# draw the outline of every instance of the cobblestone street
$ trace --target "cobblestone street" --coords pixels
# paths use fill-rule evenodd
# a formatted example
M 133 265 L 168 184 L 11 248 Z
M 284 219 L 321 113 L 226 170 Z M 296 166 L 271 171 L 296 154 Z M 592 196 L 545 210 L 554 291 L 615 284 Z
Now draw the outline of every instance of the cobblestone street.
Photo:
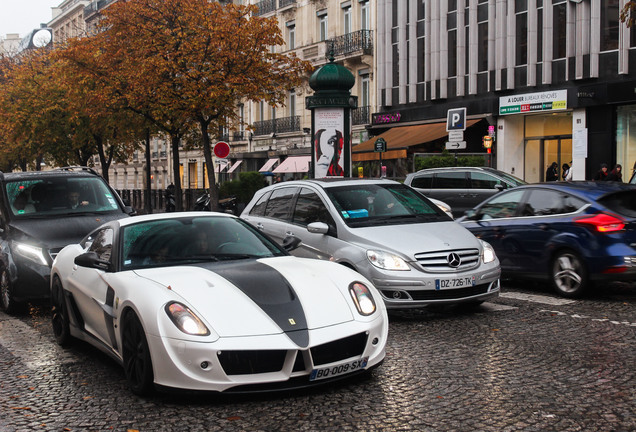
M 34 308 L 28 313 L 14 318 L 0 312 L 0 431 L 148 431 L 171 430 L 196 431 L 371 431 L 636 431 L 636 389 L 636 286 L 617 285 L 575 301 L 558 298 L 538 287 L 522 288 L 506 283 L 501 297 L 472 313 L 450 308 L 392 313 L 386 362 L 365 379 L 348 380 L 329 387 L 282 394 L 235 395 L 183 394 L 160 394 L 150 399 L 137 398 L 127 390 L 122 369 L 102 353 L 81 342 L 64 351 L 54 343 L 46 307 Z

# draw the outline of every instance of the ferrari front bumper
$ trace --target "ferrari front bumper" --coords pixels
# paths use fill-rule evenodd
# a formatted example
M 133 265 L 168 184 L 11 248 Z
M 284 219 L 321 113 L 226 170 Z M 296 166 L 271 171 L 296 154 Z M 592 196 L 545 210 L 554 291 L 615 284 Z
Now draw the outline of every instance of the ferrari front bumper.
M 337 378 L 342 378 L 373 368 L 381 363 L 385 356 L 385 348 L 388 332 L 388 321 L 380 315 L 374 320 L 366 322 L 352 321 L 332 326 L 309 330 L 309 347 L 299 347 L 284 333 L 268 335 L 220 338 L 216 341 L 204 343 L 154 336 L 148 338 L 153 365 L 155 384 L 161 387 L 222 392 L 237 387 L 266 389 L 269 384 L 273 390 L 288 387 L 302 387 L 315 385 Z M 317 370 L 333 371 L 324 380 L 315 379 Z

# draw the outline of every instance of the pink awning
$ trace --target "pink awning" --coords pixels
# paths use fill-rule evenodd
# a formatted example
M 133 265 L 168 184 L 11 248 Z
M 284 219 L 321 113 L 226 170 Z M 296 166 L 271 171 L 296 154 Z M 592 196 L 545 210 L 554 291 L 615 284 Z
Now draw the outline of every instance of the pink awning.
M 233 173 L 239 166 L 242 162 L 242 160 L 237 160 L 230 168 L 228 171 L 228 173 Z
M 214 171 L 216 173 L 220 173 L 224 171 L 229 165 L 228 161 L 226 160 L 217 160 L 217 162 L 215 162 L 215 166 Z
M 309 171 L 309 165 L 311 162 L 311 156 L 290 156 L 282 162 L 277 168 L 273 170 L 273 173 L 277 173 L 281 174 L 286 173 L 301 173 Z
M 277 158 L 270 158 L 259 170 L 259 172 L 266 172 L 271 171 L 272 167 L 280 160 Z

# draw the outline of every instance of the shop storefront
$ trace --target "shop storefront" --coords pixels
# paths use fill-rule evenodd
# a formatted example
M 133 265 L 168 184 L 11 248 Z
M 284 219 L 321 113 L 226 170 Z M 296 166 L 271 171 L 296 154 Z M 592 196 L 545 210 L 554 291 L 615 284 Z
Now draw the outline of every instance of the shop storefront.
M 628 181 L 632 174 L 634 168 L 636 168 L 636 105 L 624 105 L 617 107 L 617 162 L 623 166 L 623 180 Z
M 528 182 L 538 182 L 545 181 L 546 170 L 555 161 L 559 169 L 559 178 L 562 178 L 561 168 L 564 164 L 573 165 L 573 112 L 567 108 L 567 90 L 552 91 L 512 95 L 499 98 L 499 117 L 497 122 L 498 164 L 504 170 Z

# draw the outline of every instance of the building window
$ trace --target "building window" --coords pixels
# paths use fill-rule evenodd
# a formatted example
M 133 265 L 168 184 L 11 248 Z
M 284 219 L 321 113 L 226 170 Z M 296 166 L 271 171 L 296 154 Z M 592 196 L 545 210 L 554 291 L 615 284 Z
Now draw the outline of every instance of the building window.
M 425 78 L 425 30 L 426 26 L 425 17 L 425 1 L 427 0 L 423 0 L 418 3 L 417 22 L 416 30 L 417 40 L 417 51 L 419 54 L 419 63 L 417 69 L 417 80 L 419 83 L 424 82 Z
M 238 105 L 239 113 L 239 132 L 241 136 L 241 139 L 243 139 L 245 130 L 245 109 L 243 104 Z
M 288 104 L 289 112 L 289 116 L 291 117 L 296 115 L 296 95 L 295 90 L 291 90 L 289 93 Z
M 452 4 L 456 3 L 453 1 L 449 1 L 449 11 L 447 15 L 448 43 L 448 77 L 453 77 L 457 75 L 457 13 L 455 9 L 451 9 Z
M 607 1 L 601 8 L 601 51 L 618 50 L 619 24 L 619 6 L 617 1 Z
M 366 30 L 370 29 L 369 5 L 369 1 L 365 1 L 360 3 L 361 23 L 361 29 Z
M 263 121 L 265 120 L 264 109 L 264 101 L 260 101 L 259 104 L 259 118 L 262 122 Z
M 319 41 L 323 41 L 327 40 L 328 36 L 328 17 L 327 12 L 328 11 L 325 10 L 317 12 L 318 20 L 318 25 Z
M 360 106 L 364 107 L 366 106 L 370 106 L 370 82 L 368 73 L 360 76 Z
M 343 34 L 348 34 L 352 32 L 351 19 L 351 7 L 350 5 L 342 8 L 343 18 Z
M 296 49 L 295 48 L 295 21 L 293 21 L 286 24 L 287 28 L 287 46 L 288 50 Z
M 480 0 L 477 11 L 478 31 L 478 72 L 483 72 L 488 70 L 488 4 L 487 0 Z
M 566 58 L 566 1 L 553 2 L 553 59 Z
M 518 66 L 527 65 L 528 33 L 528 21 L 527 0 L 516 0 L 516 44 L 515 42 L 516 50 L 516 54 L 515 65 Z
M 544 49 L 543 46 L 543 5 L 542 1 L 537 1 L 537 26 L 536 30 L 537 36 L 537 62 L 542 62 Z

